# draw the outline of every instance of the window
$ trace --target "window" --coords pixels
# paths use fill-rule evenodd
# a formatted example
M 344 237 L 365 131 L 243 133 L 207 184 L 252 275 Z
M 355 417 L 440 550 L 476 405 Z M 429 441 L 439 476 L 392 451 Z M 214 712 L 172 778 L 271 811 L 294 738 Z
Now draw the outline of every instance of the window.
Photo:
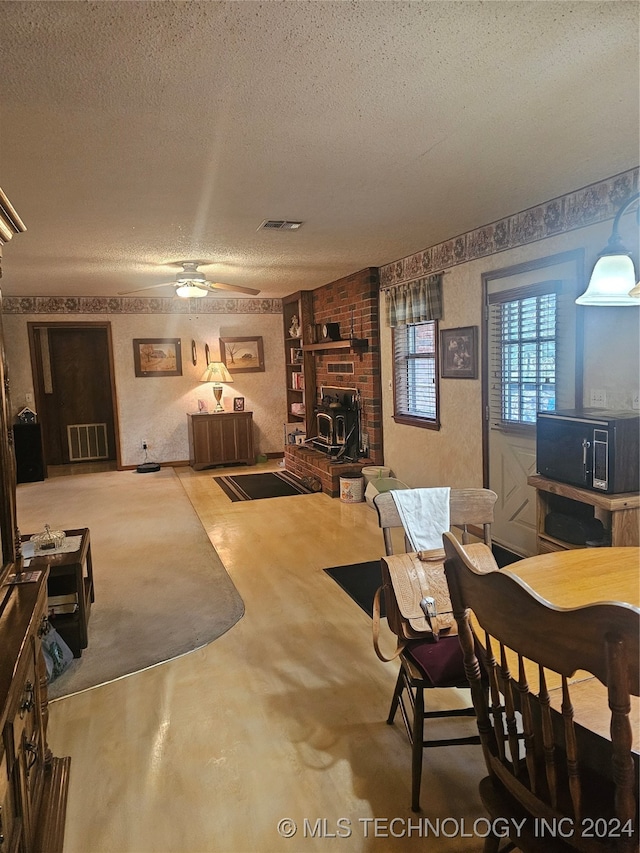
M 512 292 L 490 297 L 490 304 L 493 345 L 491 355 L 491 406 L 493 418 L 507 424 L 535 425 L 537 411 L 553 411 L 556 407 L 556 345 L 558 313 L 558 295 L 551 281 L 547 287 L 524 288 L 517 296 Z
M 438 364 L 437 360 L 438 342 L 438 330 L 437 321 L 429 321 L 420 323 L 400 326 L 393 329 L 394 372 L 394 421 L 430 428 L 439 428 L 438 411 Z

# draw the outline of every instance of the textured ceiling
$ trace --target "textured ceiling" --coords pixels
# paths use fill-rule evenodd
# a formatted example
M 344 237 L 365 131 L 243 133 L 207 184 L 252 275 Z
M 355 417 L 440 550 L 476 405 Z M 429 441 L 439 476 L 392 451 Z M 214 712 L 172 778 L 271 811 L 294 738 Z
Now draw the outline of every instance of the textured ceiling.
M 29 228 L 8 247 L 3 290 L 6 295 L 109 295 L 162 282 L 176 274 L 169 262 L 194 258 L 211 261 L 203 270 L 214 280 L 258 288 L 267 298 L 321 285 L 367 266 L 378 266 L 517 211 L 638 165 L 639 137 L 639 4 L 634 2 L 330 2 L 5 2 L 0 3 L 0 49 L 3 67 L 0 100 L 0 184 Z M 257 232 L 266 218 L 303 220 L 299 232 Z

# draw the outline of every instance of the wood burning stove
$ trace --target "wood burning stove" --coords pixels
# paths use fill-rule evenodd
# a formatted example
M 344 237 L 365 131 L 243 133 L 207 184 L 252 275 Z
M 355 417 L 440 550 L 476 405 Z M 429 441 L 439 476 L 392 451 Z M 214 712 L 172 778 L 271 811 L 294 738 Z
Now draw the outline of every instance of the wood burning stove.
M 320 403 L 315 407 L 317 436 L 312 440 L 316 448 L 338 458 L 357 459 L 359 455 L 360 439 L 359 395 L 358 389 L 326 386 L 322 386 L 320 390 Z

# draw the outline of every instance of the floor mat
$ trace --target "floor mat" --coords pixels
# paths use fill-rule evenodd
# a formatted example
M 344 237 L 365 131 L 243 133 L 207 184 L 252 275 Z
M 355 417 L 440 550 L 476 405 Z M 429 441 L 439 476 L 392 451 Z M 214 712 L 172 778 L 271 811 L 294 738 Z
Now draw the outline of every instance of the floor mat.
M 323 569 L 371 618 L 373 610 L 373 601 L 376 591 L 382 584 L 380 560 Z M 385 616 L 384 600 L 381 596 L 381 616 Z
M 225 476 L 217 476 L 213 479 L 233 502 L 314 493 L 298 477 L 285 471 Z

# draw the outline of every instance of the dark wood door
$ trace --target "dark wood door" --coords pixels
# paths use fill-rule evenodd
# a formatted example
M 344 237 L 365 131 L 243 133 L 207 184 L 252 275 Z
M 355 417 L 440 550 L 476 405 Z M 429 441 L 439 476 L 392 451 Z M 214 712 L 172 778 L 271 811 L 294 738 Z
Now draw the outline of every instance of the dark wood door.
M 41 398 L 44 403 L 44 410 L 41 414 L 46 462 L 52 465 L 92 458 L 116 459 L 113 406 L 111 392 L 110 362 L 106 328 L 50 327 L 46 330 L 40 329 L 40 355 L 44 354 L 41 381 Z

